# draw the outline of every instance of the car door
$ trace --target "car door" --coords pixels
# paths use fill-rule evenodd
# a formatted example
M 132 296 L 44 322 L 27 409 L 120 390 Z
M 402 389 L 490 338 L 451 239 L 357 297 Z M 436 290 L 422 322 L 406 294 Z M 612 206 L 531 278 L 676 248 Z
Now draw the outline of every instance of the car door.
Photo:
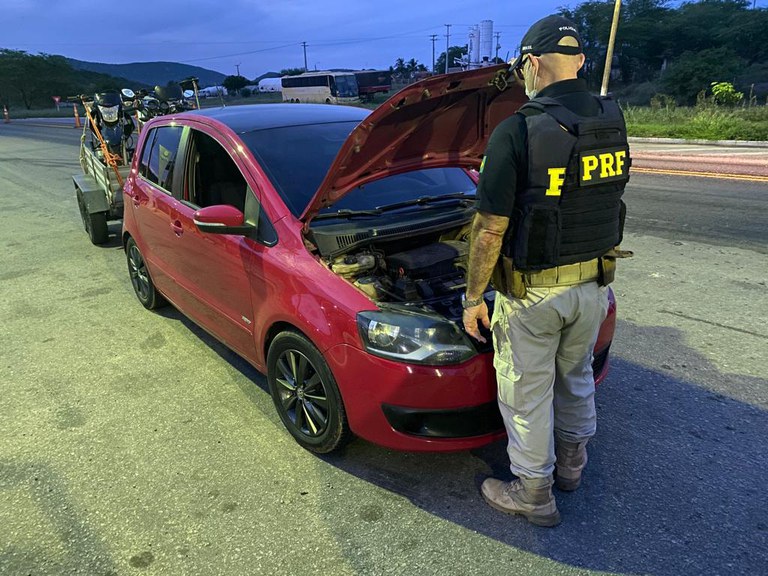
M 154 127 L 148 134 L 144 142 L 138 167 L 138 174 L 126 206 L 126 210 L 132 210 L 138 229 L 137 239 L 147 262 L 155 284 L 164 295 L 174 302 L 178 295 L 176 257 L 179 235 L 177 211 L 181 204 L 172 194 L 174 176 L 177 170 L 177 158 L 184 128 L 176 125 Z
M 228 150 L 234 147 L 224 145 L 226 138 L 213 129 L 201 128 L 189 128 L 189 135 L 184 153 L 185 163 L 181 200 L 174 222 L 177 230 L 178 248 L 174 256 L 181 292 L 178 304 L 182 311 L 230 347 L 247 357 L 253 357 L 253 313 L 249 274 L 253 260 L 265 247 L 251 239 L 234 235 L 202 233 L 194 223 L 194 214 L 197 209 L 213 205 L 230 204 L 245 212 L 246 196 L 251 195 L 250 202 L 256 202 L 254 191 L 250 188 L 241 168 Z

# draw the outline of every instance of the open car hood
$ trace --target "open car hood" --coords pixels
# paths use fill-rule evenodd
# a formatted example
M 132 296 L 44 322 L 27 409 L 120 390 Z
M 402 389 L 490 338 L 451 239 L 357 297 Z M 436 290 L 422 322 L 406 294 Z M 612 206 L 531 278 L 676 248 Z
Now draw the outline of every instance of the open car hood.
M 440 167 L 459 167 L 479 169 L 489 137 L 495 127 L 527 101 L 523 89 L 512 80 L 507 63 L 468 71 L 431 77 L 408 86 L 379 106 L 356 127 L 344 143 L 319 188 L 301 217 L 306 223 L 320 210 L 332 204 L 351 190 L 368 182 L 396 174 L 420 169 Z

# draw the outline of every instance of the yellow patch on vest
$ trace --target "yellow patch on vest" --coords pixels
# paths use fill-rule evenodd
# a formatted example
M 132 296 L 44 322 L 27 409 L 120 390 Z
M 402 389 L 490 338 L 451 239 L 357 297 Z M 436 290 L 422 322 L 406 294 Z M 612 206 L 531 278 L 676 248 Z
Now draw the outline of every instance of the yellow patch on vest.
M 627 151 L 624 149 L 607 150 L 595 151 L 590 154 L 585 154 L 580 157 L 580 185 L 598 184 L 612 180 L 621 179 L 625 177 Z
M 549 187 L 546 191 L 546 196 L 560 196 L 563 184 L 565 180 L 566 168 L 562 166 L 562 168 L 548 168 L 549 182 Z
M 486 157 L 484 156 L 479 169 L 479 172 L 482 173 L 484 169 L 486 161 Z

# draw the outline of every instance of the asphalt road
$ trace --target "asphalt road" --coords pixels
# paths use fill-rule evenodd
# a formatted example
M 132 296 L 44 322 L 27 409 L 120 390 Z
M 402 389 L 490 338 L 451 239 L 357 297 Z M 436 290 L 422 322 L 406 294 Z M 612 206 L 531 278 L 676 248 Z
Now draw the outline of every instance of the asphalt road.
M 492 510 L 481 499 L 477 487 L 489 473 L 509 477 L 503 442 L 469 453 L 435 455 L 393 452 L 357 440 L 341 455 L 321 458 L 301 450 L 281 427 L 261 375 L 170 308 L 158 313 L 145 312 L 133 295 L 122 251 L 115 242 L 100 248 L 88 243 L 75 206 L 71 175 L 77 172 L 77 130 L 11 124 L 0 128 L 0 575 L 59 575 L 202 574 L 446 575 L 575 574 L 723 575 L 764 574 L 768 563 L 767 482 L 768 381 L 765 312 L 768 308 L 768 186 L 763 182 L 640 174 L 633 176 L 626 196 L 630 213 L 624 247 L 637 255 L 622 262 L 614 288 L 620 305 L 611 374 L 598 393 L 599 426 L 582 489 L 572 494 L 557 493 L 563 524 L 546 530 Z

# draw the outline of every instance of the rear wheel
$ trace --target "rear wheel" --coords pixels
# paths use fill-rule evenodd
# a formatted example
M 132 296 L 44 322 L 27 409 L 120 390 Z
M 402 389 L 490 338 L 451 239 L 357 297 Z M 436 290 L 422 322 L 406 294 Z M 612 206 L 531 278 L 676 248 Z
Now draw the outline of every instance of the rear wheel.
M 276 337 L 270 346 L 267 361 L 268 382 L 272 398 L 281 420 L 296 441 L 305 448 L 315 453 L 328 453 L 342 448 L 352 437 L 341 396 L 329 367 L 316 347 L 305 337 L 295 332 L 283 332 Z
M 81 196 L 78 192 L 77 199 L 79 209 L 84 228 L 90 239 L 94 245 L 104 244 L 108 239 L 107 215 L 105 212 L 89 213 Z
M 144 307 L 148 309 L 154 309 L 166 304 L 166 300 L 159 294 L 154 286 L 144 259 L 140 251 L 133 238 L 129 238 L 126 247 L 126 254 L 129 274 L 136 296 Z

